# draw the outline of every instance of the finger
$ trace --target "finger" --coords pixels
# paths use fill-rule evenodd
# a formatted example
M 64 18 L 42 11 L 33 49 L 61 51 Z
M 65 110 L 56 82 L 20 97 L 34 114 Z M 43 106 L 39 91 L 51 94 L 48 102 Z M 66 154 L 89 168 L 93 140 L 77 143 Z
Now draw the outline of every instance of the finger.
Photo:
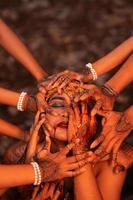
M 116 138 L 115 136 L 110 142 L 107 147 L 106 150 L 106 152 L 110 153 L 113 149 L 113 147 L 118 140 L 117 136 Z
M 49 190 L 48 188 L 47 196 L 50 196 L 52 199 L 53 195 L 56 185 L 55 183 L 50 183 Z
M 72 109 L 68 109 L 69 117 L 68 126 L 67 133 L 68 141 L 69 143 L 72 139 L 72 138 L 76 137 L 76 131 L 74 121 L 75 123 L 74 113 Z
M 94 163 L 95 159 L 96 161 L 98 157 L 97 156 L 94 152 L 90 151 L 88 151 L 88 155 L 89 155 L 87 159 L 88 162 L 93 163 Z
M 53 200 L 58 200 L 59 196 L 60 196 L 61 192 L 57 189 L 52 199 Z
M 68 144 L 67 146 L 62 149 L 61 154 L 65 155 L 69 153 L 75 145 L 75 143 L 71 142 L 73 143 Z
M 38 89 L 39 91 L 40 92 L 44 94 L 46 94 L 46 89 L 42 86 L 40 85 Z
M 50 82 L 47 87 L 47 88 L 49 91 L 55 82 L 56 84 L 56 82 L 59 78 L 60 77 L 64 74 L 63 73 L 64 73 L 65 76 L 65 72 L 62 72 L 58 74 L 55 74 L 55 75 Z
M 35 117 L 34 124 L 37 124 L 39 120 L 40 115 L 40 111 L 38 111 Z
M 51 89 L 56 88 L 64 82 L 66 78 L 66 76 L 62 75 L 64 76 L 60 76 L 56 82 L 51 86 Z
M 96 85 L 92 84 L 83 84 L 82 83 L 81 88 L 90 90 L 94 89 L 93 90 L 97 88 Z
M 104 133 L 103 133 L 95 140 L 94 140 L 90 146 L 90 149 L 94 148 L 104 141 L 105 137 Z
M 32 136 L 31 134 L 31 139 L 29 141 L 26 154 L 26 161 L 30 161 L 33 156 L 35 155 L 37 147 L 38 137 L 38 133 L 41 126 L 44 122 L 45 118 L 41 120 L 40 119 L 39 123 L 38 123 L 33 131 Z
M 115 166 L 117 161 L 117 157 L 118 151 L 121 145 L 122 141 L 118 139 L 114 146 L 113 145 L 112 156 L 112 166 L 114 167 Z
M 50 123 L 46 122 L 44 126 L 44 130 L 46 134 L 47 133 L 49 135 L 54 137 L 54 133 L 55 131 L 53 126 L 52 128 L 52 125 Z
M 104 117 L 103 119 L 107 120 L 109 117 L 111 113 L 110 111 L 102 110 L 97 110 L 97 114 Z
M 62 87 L 63 88 L 65 87 L 73 80 L 69 78 L 71 77 L 66 77 L 63 82 L 62 82 L 58 88 L 58 93 L 61 94 Z
M 81 115 L 78 105 L 75 103 L 73 103 L 73 107 L 75 119 L 77 127 L 79 128 L 80 125 L 81 127 Z
M 80 97 L 80 100 L 83 101 L 89 98 L 94 96 L 95 91 L 92 89 L 88 90 L 86 89 L 84 94 Z
M 46 107 L 47 107 L 47 101 L 46 103 L 45 98 L 44 94 L 43 94 L 39 92 L 40 93 L 37 93 L 36 97 L 38 110 L 41 112 L 44 112 Z
M 67 163 L 74 163 L 81 160 L 85 160 L 84 159 L 89 157 L 90 155 L 87 154 L 89 153 L 84 153 L 82 154 L 76 155 L 69 157 L 65 158 L 67 159 Z
M 74 170 L 78 168 L 80 168 L 86 165 L 87 161 L 87 159 L 83 159 L 85 160 L 76 161 L 78 162 L 70 164 L 67 166 L 67 170 Z
M 75 95 L 74 102 L 78 102 L 83 98 L 84 101 L 86 99 L 89 98 L 89 90 L 83 89 Z
M 64 177 L 73 177 L 81 174 L 86 171 L 85 167 L 83 167 L 74 171 L 69 171 L 64 173 Z
M 86 123 L 88 123 L 89 126 L 90 118 L 90 117 L 88 113 L 88 103 L 84 101 L 82 101 L 81 104 L 81 109 L 82 115 L 81 113 L 82 119 L 82 125 Z
M 32 196 L 32 200 L 35 200 L 35 198 L 38 192 L 40 187 L 38 186 L 37 186 L 33 189 Z
M 40 160 L 44 160 L 47 155 L 50 151 L 51 145 L 51 141 L 49 137 L 49 136 L 46 135 L 46 143 L 43 149 L 39 152 L 38 151 L 37 158 Z
M 49 136 L 47 134 L 46 136 L 46 145 L 45 145 L 48 150 L 48 152 L 50 152 L 51 144 L 51 140 Z
M 99 98 L 99 101 L 98 99 L 94 107 L 91 112 L 91 116 L 93 116 L 97 114 L 102 106 L 102 102 Z
M 81 103 L 81 111 L 84 115 L 84 113 L 87 114 L 88 112 L 88 107 L 86 102 L 84 101 L 82 102 Z
M 46 120 L 45 117 L 41 119 L 35 126 L 34 132 L 38 132 L 42 125 L 45 121 Z
M 89 115 L 89 124 L 88 122 L 89 126 L 89 132 L 90 136 L 94 136 L 96 134 L 97 128 L 98 123 L 97 122 L 96 116 L 90 116 L 90 113 Z
M 44 196 L 45 197 L 47 195 L 50 183 L 45 183 L 45 186 L 44 184 L 43 188 L 41 192 L 43 197 Z

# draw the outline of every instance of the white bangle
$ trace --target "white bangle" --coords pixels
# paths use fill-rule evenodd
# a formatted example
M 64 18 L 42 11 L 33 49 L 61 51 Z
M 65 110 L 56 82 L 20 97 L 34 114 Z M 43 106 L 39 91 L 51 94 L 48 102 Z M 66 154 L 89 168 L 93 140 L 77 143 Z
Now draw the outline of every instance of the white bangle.
M 24 111 L 23 107 L 23 103 L 24 99 L 27 94 L 26 92 L 21 92 L 20 96 L 19 97 L 17 105 L 17 109 L 20 111 Z
M 35 178 L 33 185 L 40 185 L 42 181 L 41 173 L 40 168 L 37 162 L 31 162 L 31 166 L 32 165 L 34 170 Z
M 86 64 L 86 67 L 89 68 L 90 71 L 92 75 L 93 79 L 93 80 L 97 80 L 98 77 L 96 72 L 91 63 Z

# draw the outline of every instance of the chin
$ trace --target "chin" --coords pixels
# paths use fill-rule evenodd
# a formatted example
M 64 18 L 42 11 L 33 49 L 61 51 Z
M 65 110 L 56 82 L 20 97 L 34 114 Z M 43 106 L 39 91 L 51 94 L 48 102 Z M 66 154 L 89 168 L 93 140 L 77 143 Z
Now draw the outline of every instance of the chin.
M 55 132 L 54 136 L 50 136 L 60 141 L 67 141 L 67 128 L 57 127 L 55 131 Z

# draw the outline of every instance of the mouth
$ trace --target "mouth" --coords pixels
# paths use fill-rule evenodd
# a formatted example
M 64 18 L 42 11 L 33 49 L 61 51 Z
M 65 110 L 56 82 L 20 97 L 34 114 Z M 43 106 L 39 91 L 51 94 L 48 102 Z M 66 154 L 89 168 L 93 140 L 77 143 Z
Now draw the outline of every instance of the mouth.
M 68 128 L 68 123 L 66 122 L 60 122 L 58 125 L 58 127 L 63 128 Z

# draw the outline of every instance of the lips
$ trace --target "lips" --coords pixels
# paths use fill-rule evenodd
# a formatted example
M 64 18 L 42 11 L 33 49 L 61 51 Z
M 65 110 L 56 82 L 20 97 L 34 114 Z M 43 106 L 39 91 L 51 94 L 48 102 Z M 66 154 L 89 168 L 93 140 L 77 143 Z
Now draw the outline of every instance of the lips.
M 68 123 L 64 122 L 60 122 L 57 126 L 61 128 L 67 128 L 68 127 Z

